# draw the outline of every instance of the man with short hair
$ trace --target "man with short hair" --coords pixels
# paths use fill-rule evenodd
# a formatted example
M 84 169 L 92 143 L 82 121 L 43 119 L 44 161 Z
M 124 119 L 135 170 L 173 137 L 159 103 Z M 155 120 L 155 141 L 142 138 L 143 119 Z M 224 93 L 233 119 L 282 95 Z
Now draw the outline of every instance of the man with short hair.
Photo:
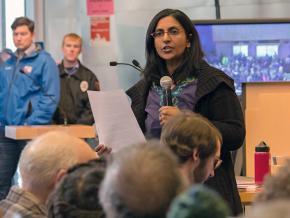
M 13 215 L 17 214 L 21 217 L 47 217 L 47 211 L 45 204 L 49 194 L 51 193 L 55 186 L 66 173 L 67 169 L 78 163 L 83 163 L 93 159 L 97 158 L 97 154 L 91 149 L 89 145 L 82 140 L 74 137 L 63 132 L 49 132 L 37 138 L 26 145 L 21 154 L 19 162 L 19 169 L 22 180 L 22 184 L 21 188 L 14 186 L 10 189 L 8 196 L 4 200 L 0 201 L 0 207 L 3 211 L 5 216 L 10 217 Z
M 74 33 L 69 33 L 64 36 L 62 44 L 62 51 L 64 56 L 62 62 L 58 65 L 60 73 L 61 85 L 61 97 L 60 101 L 59 106 L 54 115 L 54 121 L 59 124 L 82 124 L 91 125 L 95 122 L 92 114 L 90 103 L 88 97 L 87 90 L 98 91 L 100 90 L 99 86 L 99 82 L 95 74 L 87 68 L 79 61 L 78 56 L 80 55 L 82 48 L 82 40 L 80 36 Z
M 172 118 L 163 126 L 161 136 L 161 142 L 168 147 L 176 156 L 180 164 L 180 170 L 186 179 L 188 186 L 194 183 L 203 183 L 210 177 L 214 177 L 214 171 L 221 163 L 220 157 L 222 138 L 217 128 L 212 125 L 207 119 L 198 114 L 196 114 L 190 111 L 184 111 Z
M 172 153 L 167 149 L 159 145 L 159 143 L 148 142 L 142 144 L 134 145 L 126 147 L 113 155 L 112 162 L 108 163 L 104 180 L 103 180 L 99 194 L 100 200 L 107 218 L 162 218 L 166 217 L 167 210 L 174 197 L 182 191 L 183 187 L 183 183 L 176 160 Z
M 0 162 L 0 200 L 6 197 L 12 183 L 12 179 L 16 169 L 20 154 L 26 143 L 25 141 L 18 141 L 5 137 L 5 126 L 12 125 L 40 125 L 49 124 L 59 101 L 60 85 L 57 66 L 50 54 L 43 50 L 39 44 L 33 42 L 34 36 L 34 22 L 26 17 L 17 17 L 11 26 L 13 33 L 13 42 L 17 49 L 13 52 L 9 50 L 4 50 L 0 57 L 1 58 L 0 71 Z

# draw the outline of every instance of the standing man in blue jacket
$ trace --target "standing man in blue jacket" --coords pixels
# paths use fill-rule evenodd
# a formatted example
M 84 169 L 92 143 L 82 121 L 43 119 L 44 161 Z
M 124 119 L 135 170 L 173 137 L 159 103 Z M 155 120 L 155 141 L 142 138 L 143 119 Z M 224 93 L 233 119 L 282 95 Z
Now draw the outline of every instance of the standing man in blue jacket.
M 40 125 L 49 124 L 59 101 L 60 93 L 60 84 L 57 65 L 50 55 L 50 54 L 43 50 L 38 44 L 33 42 L 34 34 L 34 22 L 26 17 L 17 17 L 11 26 L 13 33 L 13 38 L 14 44 L 17 49 L 13 52 L 6 50 L 1 54 L 2 59 L 0 67 L 0 200 L 6 197 L 12 183 L 13 176 L 16 170 L 20 154 L 26 143 L 23 141 L 18 141 L 11 139 L 5 137 L 5 126 L 12 125 Z

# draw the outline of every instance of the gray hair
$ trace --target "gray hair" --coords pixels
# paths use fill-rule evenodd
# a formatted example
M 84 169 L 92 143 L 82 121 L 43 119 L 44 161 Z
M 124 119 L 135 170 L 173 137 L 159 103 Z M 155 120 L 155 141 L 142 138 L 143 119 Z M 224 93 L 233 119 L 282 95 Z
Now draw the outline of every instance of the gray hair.
M 263 202 L 259 204 L 255 205 L 247 212 L 245 216 L 241 216 L 238 218 L 290 218 L 290 209 L 289 204 L 290 206 L 290 201 L 285 199 L 283 200 L 274 200 L 267 202 Z
M 284 166 L 281 167 L 276 174 L 270 176 L 269 174 L 265 179 L 264 186 L 264 187 L 262 192 L 258 194 L 255 200 L 257 202 L 268 201 L 276 199 L 286 199 L 290 200 L 290 160 L 287 160 Z
M 177 162 L 174 156 L 169 150 L 162 146 L 157 142 L 150 142 L 147 143 L 129 146 L 114 155 L 112 161 L 108 166 L 105 177 L 101 185 L 101 188 L 99 193 L 100 201 L 108 218 L 116 218 L 114 217 L 126 218 L 165 217 L 168 207 L 175 196 L 181 191 L 182 185 L 182 181 Z
M 83 146 L 88 146 L 85 142 L 80 139 L 71 136 L 65 133 L 61 132 L 49 132 L 37 138 L 26 145 L 22 152 L 20 157 L 19 164 L 20 173 L 24 183 L 30 184 L 32 186 L 41 187 L 45 187 L 51 185 L 53 179 L 57 173 L 61 169 L 67 169 L 72 166 L 79 162 L 78 147 Z

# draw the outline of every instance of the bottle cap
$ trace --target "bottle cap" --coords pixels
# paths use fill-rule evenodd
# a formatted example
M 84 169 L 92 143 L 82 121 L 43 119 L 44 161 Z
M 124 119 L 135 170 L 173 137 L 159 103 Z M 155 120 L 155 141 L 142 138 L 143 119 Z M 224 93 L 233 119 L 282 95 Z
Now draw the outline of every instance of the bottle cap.
M 263 141 L 262 141 L 255 147 L 255 151 L 258 152 L 269 152 L 270 151 L 270 147 Z

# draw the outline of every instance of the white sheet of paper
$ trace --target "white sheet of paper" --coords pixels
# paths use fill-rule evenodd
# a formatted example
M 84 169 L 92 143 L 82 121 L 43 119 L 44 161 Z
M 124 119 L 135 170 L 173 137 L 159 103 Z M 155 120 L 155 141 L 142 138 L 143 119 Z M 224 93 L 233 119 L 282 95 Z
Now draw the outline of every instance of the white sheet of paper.
M 96 128 L 100 144 L 112 147 L 113 152 L 115 152 L 121 148 L 128 145 L 147 141 L 146 140 L 141 130 L 130 106 L 129 101 L 127 96 L 123 90 L 114 90 L 112 91 L 88 91 L 89 100 L 91 105 L 92 110 L 95 121 Z

